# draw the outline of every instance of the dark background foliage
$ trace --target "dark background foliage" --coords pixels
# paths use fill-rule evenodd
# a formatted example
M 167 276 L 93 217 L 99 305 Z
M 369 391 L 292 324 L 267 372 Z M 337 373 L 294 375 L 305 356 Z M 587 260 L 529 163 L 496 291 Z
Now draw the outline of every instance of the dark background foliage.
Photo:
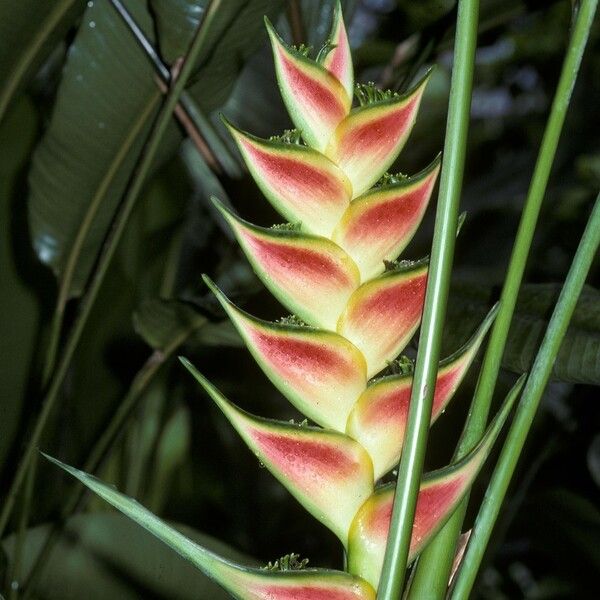
M 257 462 L 174 357 L 184 353 L 236 403 L 259 414 L 289 419 L 296 416 L 254 364 L 199 279 L 205 271 L 251 312 L 270 319 L 283 315 L 281 309 L 257 281 L 208 200 L 211 193 L 230 203 L 248 220 L 268 225 L 277 219 L 249 176 L 241 169 L 217 115 L 222 112 L 243 128 L 265 137 L 290 125 L 278 95 L 262 17 L 267 12 L 290 40 L 305 31 L 308 43 L 319 46 L 327 35 L 332 7 L 330 0 L 225 0 L 187 92 L 209 121 L 207 142 L 224 168 L 215 176 L 176 121 L 168 132 L 84 332 L 41 447 L 66 462 L 81 466 L 140 371 L 156 360 L 165 362 L 138 397 L 135 412 L 98 473 L 170 521 L 184 523 L 193 536 L 232 556 L 240 552 L 262 563 L 293 551 L 310 558 L 311 566 L 342 566 L 341 550 L 334 537 L 317 524 Z M 94 203 L 98 204 L 67 290 L 65 330 L 69 328 L 113 216 L 125 190 L 160 99 L 153 66 L 106 0 L 0 0 L 0 485 L 6 490 L 40 404 L 40 375 L 58 288 L 76 237 Z M 600 565 L 600 415 L 597 391 L 600 380 L 600 272 L 595 264 L 561 353 L 494 537 L 477 591 L 480 598 L 590 598 L 597 594 Z M 469 335 L 499 293 L 568 37 L 572 6 L 569 1 L 483 0 L 463 206 L 468 216 L 459 238 L 444 346 L 449 354 Z M 539 225 L 498 388 L 498 398 L 531 363 L 600 182 L 600 27 L 597 19 L 579 77 Z M 347 0 L 346 7 L 358 78 L 402 91 L 426 66 L 436 65 L 414 132 L 396 167 L 407 174 L 424 168 L 442 148 L 449 88 L 455 2 L 451 0 Z M 95 498 L 86 499 L 85 513 L 72 518 L 37 587 L 37 598 L 217 598 L 219 593 L 180 559 Z M 205 6 L 204 0 L 129 0 L 125 3 L 167 65 L 183 54 Z M 40 462 L 23 557 L 25 573 L 34 559 L 49 522 L 56 518 L 73 483 L 48 464 Z M 476 382 L 477 364 L 452 405 L 431 431 L 428 468 L 437 468 L 450 459 Z M 434 211 L 432 206 L 406 257 L 417 258 L 428 252 Z M 15 539 L 9 537 L 0 547 L 0 579 L 8 590 Z M 473 497 L 477 502 L 484 491 L 489 469 L 479 479 Z M 302 28 L 289 29 L 289 15 L 299 9 Z M 217 537 L 236 550 L 219 547 L 204 534 Z

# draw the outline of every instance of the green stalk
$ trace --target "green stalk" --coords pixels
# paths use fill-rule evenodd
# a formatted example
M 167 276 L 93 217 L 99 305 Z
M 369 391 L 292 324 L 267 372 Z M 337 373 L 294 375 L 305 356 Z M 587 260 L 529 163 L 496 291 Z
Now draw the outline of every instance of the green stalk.
M 561 74 L 520 222 L 500 300 L 500 308 L 493 327 L 469 417 L 455 455 L 460 460 L 479 440 L 485 429 L 498 373 L 534 233 L 566 114 L 597 5 L 597 0 L 583 0 L 578 13 L 563 65 Z M 410 597 L 438 599 L 445 597 L 457 541 L 465 515 L 468 502 L 467 496 L 441 531 L 421 555 L 412 588 L 415 594 Z
M 553 365 L 565 335 L 589 270 L 600 244 L 600 194 L 599 194 L 581 240 L 534 363 L 514 419 L 508 434 L 479 513 L 451 596 L 453 600 L 468 599 L 494 525 L 544 391 L 552 371 Z
M 198 28 L 182 66 L 179 76 L 174 82 L 167 95 L 151 131 L 127 193 L 113 223 L 88 290 L 81 302 L 80 311 L 66 344 L 63 353 L 52 378 L 38 418 L 18 467 L 0 515 L 0 539 L 5 529 L 17 496 L 46 424 L 59 396 L 59 392 L 107 271 L 151 167 L 163 136 L 170 122 L 174 110 L 186 83 L 192 72 L 207 35 L 211 23 L 221 0 L 210 0 L 205 17 Z
M 400 463 L 389 536 L 378 594 L 379 600 L 397 600 L 402 594 L 416 504 L 424 460 L 446 308 L 455 243 L 466 150 L 476 43 L 479 6 L 478 0 L 459 0 L 453 69 L 443 163 L 430 266 L 420 338 L 405 439 Z

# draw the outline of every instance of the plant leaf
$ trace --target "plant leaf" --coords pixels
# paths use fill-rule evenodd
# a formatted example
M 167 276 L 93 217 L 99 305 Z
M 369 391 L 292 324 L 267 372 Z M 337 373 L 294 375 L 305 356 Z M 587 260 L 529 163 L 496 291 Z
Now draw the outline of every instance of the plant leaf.
M 418 497 L 411 541 L 409 560 L 413 560 L 435 534 L 442 527 L 471 485 L 489 453 L 523 385 L 525 377 L 523 376 L 512 389 L 505 400 L 503 405 L 478 445 L 461 460 L 445 468 L 426 474 L 423 478 Z M 395 482 L 379 488 L 358 512 L 351 528 L 348 549 L 348 567 L 350 572 L 367 580 L 376 588 L 380 577 L 391 518 L 395 489 Z
M 88 2 L 80 27 L 71 46 L 63 72 L 50 124 L 35 154 L 30 175 L 30 225 L 34 246 L 40 259 L 51 267 L 57 276 L 63 276 L 70 255 L 75 265 L 74 276 L 69 290 L 72 296 L 81 293 L 105 236 L 117 205 L 124 190 L 161 97 L 150 62 L 109 2 Z M 200 56 L 200 73 L 189 92 L 197 99 L 199 108 L 207 112 L 219 106 L 226 98 L 240 68 L 239 56 L 255 48 L 259 38 L 254 33 L 260 25 L 263 12 L 258 16 L 253 11 L 262 7 L 265 2 L 252 2 L 248 10 L 238 11 L 232 21 L 231 7 L 223 12 L 219 11 L 212 23 L 211 37 L 227 29 L 227 39 L 236 43 L 228 51 L 236 56 L 224 64 L 224 35 L 214 41 Z M 145 3 L 127 0 L 125 4 L 150 41 L 154 42 L 154 24 Z M 163 140 L 159 161 L 173 152 L 182 135 L 173 126 Z M 73 248 L 78 232 L 84 241 L 80 248 Z M 282 4 L 277 0 L 266 11 L 278 10 Z
M 373 491 L 373 469 L 371 460 L 362 446 L 344 434 L 319 428 L 260 418 L 243 411 L 231 403 L 200 373 L 185 358 L 181 361 L 218 406 L 252 451 L 271 472 L 313 516 L 334 532 L 342 542 L 346 545 L 350 525 L 359 508 Z
M 51 266 L 57 277 L 63 273 L 77 233 L 86 217 L 93 221 L 79 254 L 71 291 L 75 296 L 81 292 L 141 146 L 141 142 L 160 99 L 160 93 L 153 79 L 154 73 L 147 59 L 108 2 L 94 2 L 87 5 L 82 22 L 68 54 L 49 127 L 35 153 L 29 176 L 30 187 L 29 208 L 33 245 L 40 259 Z M 130 10 L 147 34 L 152 28 L 150 17 L 141 4 L 128 2 Z
M 373 460 L 375 481 L 397 465 L 400 459 L 409 406 L 413 380 L 412 374 L 399 374 L 381 378 L 369 385 L 352 410 L 348 419 L 347 433 L 365 447 Z M 436 382 L 431 419 L 432 424 L 442 414 L 468 370 L 496 314 L 495 307 L 469 341 L 455 353 L 440 363 Z
M 152 348 L 164 351 L 176 340 L 187 337 L 207 323 L 207 319 L 196 311 L 190 306 L 176 300 L 167 300 L 156 298 L 148 298 L 142 302 L 140 306 L 133 315 L 133 323 L 136 331 Z
M 0 0 L 0 62 L 0 122 L 12 100 L 50 53 L 58 41 L 75 22 L 83 10 L 84 3 L 76 0 L 20 0 L 16 3 L 12 0 Z
M 285 104 L 292 120 L 308 144 L 317 151 L 324 151 L 334 131 L 350 110 L 351 100 L 340 81 L 322 66 L 288 47 L 278 35 L 267 18 L 266 22 L 271 42 L 279 87 Z
M 413 126 L 428 77 L 427 76 L 405 95 L 353 109 L 347 117 L 339 123 L 324 153 L 346 173 L 352 184 L 354 198 L 360 195 L 373 185 L 393 163 L 404 145 Z
M 24 96 L 8 114 L 7 119 L 0 123 L 0 221 L 3 225 L 3 234 L 0 238 L 0 310 L 2 317 L 1 333 L 2 345 L 8 350 L 0 354 L 0 379 L 3 383 L 2 402 L 2 417 L 0 421 L 0 464 L 7 466 L 6 458 L 19 430 L 31 376 L 32 359 L 39 342 L 40 317 L 43 313 L 41 288 L 48 284 L 43 268 L 32 255 L 27 238 L 27 229 L 24 217 L 26 209 L 22 202 L 23 185 L 20 185 L 21 175 L 26 166 L 34 145 L 39 124 L 39 118 L 31 102 Z M 26 264 L 31 280 L 24 279 L 23 268 Z M 32 288 L 32 280 L 39 283 Z
M 552 380 L 595 385 L 600 385 L 600 290 L 590 286 L 584 286 L 564 340 L 553 365 Z M 511 371 L 519 374 L 530 370 L 546 329 L 552 311 L 561 289 L 560 284 L 549 283 L 545 284 L 527 284 L 521 287 L 501 366 Z M 495 293 L 492 288 L 465 282 L 453 286 L 452 295 L 453 301 L 449 304 L 448 325 L 445 335 L 445 343 L 461 343 L 465 336 L 465 328 L 471 326 L 474 319 L 480 318 Z
M 226 122 L 250 171 L 261 190 L 276 210 L 285 218 L 293 223 L 300 223 L 304 230 L 329 237 L 331 233 L 349 204 L 351 195 L 351 184 L 342 171 L 322 154 L 302 145 L 263 140 L 241 131 Z
M 439 158 L 422 172 L 399 183 L 374 188 L 353 201 L 343 215 L 336 227 L 332 239 L 348 252 L 355 261 L 360 270 L 363 282 L 384 272 L 384 261 L 396 259 L 412 238 L 420 224 L 431 196 L 439 170 Z
M 37 582 L 32 589 L 33 597 L 48 600 L 104 600 L 108 598 L 122 600 L 137 600 L 141 598 L 176 598 L 180 600 L 196 600 L 200 597 L 218 600 L 227 600 L 230 596 L 201 572 L 154 536 L 124 515 L 114 510 L 106 511 L 104 504 L 101 511 L 81 513 L 69 519 Z M 210 536 L 178 524 L 170 524 L 193 541 L 230 560 L 252 564 L 252 559 Z M 50 531 L 50 526 L 45 524 L 28 529 L 24 538 L 22 569 L 23 580 L 29 580 L 30 569 Z M 2 546 L 9 559 L 14 560 L 15 534 L 3 539 Z
M 258 227 L 242 220 L 220 203 L 215 203 L 232 228 L 254 270 L 268 288 L 289 311 L 297 315 L 310 325 L 335 330 L 338 319 L 353 292 L 359 285 L 360 275 L 353 261 L 338 245 L 324 237 L 307 235 L 297 231 L 269 229 Z
M 374 600 L 375 595 L 373 590 L 365 581 L 342 572 L 322 570 L 284 571 L 279 572 L 240 566 L 221 557 L 193 541 L 157 517 L 133 499 L 128 497 L 94 477 L 44 454 L 46 458 L 69 473 L 106 501 L 165 543 L 209 577 L 213 579 L 235 597 L 245 600 L 271 600 L 275 598 L 294 598 L 300 600 L 324 600 L 328 598 L 339 600 Z
M 388 362 L 395 358 L 411 339 L 420 323 L 427 279 L 427 266 L 421 262 L 404 268 L 388 272 L 360 286 L 349 299 L 346 309 L 340 317 L 337 329 L 338 333 L 352 342 L 363 354 L 367 362 L 367 376 L 371 377 L 384 368 Z
M 366 364 L 360 351 L 347 340 L 336 333 L 314 328 L 262 321 L 241 310 L 228 300 L 209 278 L 204 277 L 205 282 L 215 294 L 241 335 L 250 351 L 269 379 L 294 406 L 309 418 L 324 427 L 345 431 L 347 417 L 353 405 L 366 386 Z

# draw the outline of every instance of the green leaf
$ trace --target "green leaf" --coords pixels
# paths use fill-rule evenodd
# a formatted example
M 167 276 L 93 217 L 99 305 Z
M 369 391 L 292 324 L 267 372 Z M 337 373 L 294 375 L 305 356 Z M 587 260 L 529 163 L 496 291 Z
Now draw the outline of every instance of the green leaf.
M 207 0 L 150 0 L 150 5 L 155 16 L 159 47 L 163 60 L 170 65 L 177 59 L 184 55 L 194 32 L 201 20 L 206 8 Z
M 222 2 L 207 40 L 206 51 L 198 65 L 198 72 L 191 87 L 191 93 L 197 100 L 201 108 L 207 112 L 215 109 L 225 103 L 231 92 L 241 68 L 258 47 L 267 42 L 267 35 L 264 28 L 264 15 L 274 19 L 280 12 L 285 3 L 284 0 L 228 0 Z M 182 4 L 192 5 L 195 0 L 178 0 Z M 171 4 L 173 0 L 152 0 Z M 191 31 L 187 34 L 191 37 Z
M 341 600 L 375 600 L 374 590 L 363 580 L 340 571 L 308 569 L 297 571 L 275 571 L 245 567 L 228 560 L 197 543 L 153 514 L 133 499 L 128 497 L 94 477 L 48 456 L 43 456 L 75 477 L 91 490 L 166 544 L 204 573 L 216 581 L 230 592 L 234 597 L 242 599 L 283 597 L 303 599 L 328 597 L 326 593 Z M 196 598 L 203 597 L 195 589 Z
M 35 155 L 30 175 L 30 222 L 34 246 L 40 259 L 51 267 L 57 276 L 64 276 L 70 255 L 74 270 L 69 292 L 73 296 L 81 293 L 129 176 L 161 97 L 150 62 L 109 2 L 89 2 L 81 25 L 70 48 L 49 127 Z M 208 43 L 199 64 L 199 71 L 190 93 L 196 95 L 199 108 L 205 111 L 213 110 L 224 102 L 246 57 L 264 37 L 257 36 L 264 12 L 273 13 L 280 7 L 280 2 L 265 2 L 244 3 L 244 9 L 236 2 L 224 3 L 213 21 Z M 128 0 L 125 4 L 150 41 L 154 44 L 154 22 L 144 3 Z M 163 142 L 162 157 L 172 154 L 180 137 L 174 126 Z M 73 248 L 79 232 L 81 245 Z
M 133 323 L 136 331 L 152 349 L 164 351 L 182 339 L 193 346 L 212 346 L 243 347 L 244 343 L 229 319 L 218 322 L 210 322 L 190 304 L 177 300 L 171 300 L 156 298 L 148 298 L 142 302 L 133 315 Z
M 151 487 L 149 494 L 151 507 L 156 512 L 160 512 L 168 496 L 176 470 L 180 467 L 189 454 L 191 442 L 191 419 L 190 412 L 185 406 L 179 406 L 166 423 L 158 441 Z
M 0 0 L 0 119 L 1 121 L 12 100 L 54 48 L 56 44 L 83 11 L 84 2 L 77 0 L 12 0 Z
M 108 598 L 122 600 L 136 600 L 140 598 L 170 598 L 180 600 L 196 600 L 201 597 L 219 600 L 229 598 L 219 587 L 169 548 L 125 516 L 115 512 L 100 512 L 89 514 L 78 515 L 69 520 L 65 532 L 51 555 L 36 589 L 40 597 L 46 600 L 104 600 Z M 238 561 L 249 562 L 246 557 L 207 535 L 196 532 L 190 528 L 177 525 L 177 529 L 194 541 L 228 558 Z M 26 576 L 48 532 L 49 526 L 43 525 L 29 530 L 26 537 L 24 552 L 24 575 Z M 14 536 L 10 536 L 3 543 L 9 557 L 13 556 Z
M 192 332 L 201 328 L 207 321 L 206 317 L 200 314 L 192 307 L 176 300 L 166 300 L 154 298 L 144 300 L 133 316 L 134 329 L 152 348 L 163 351 L 173 344 L 176 340 L 190 336 Z
M 0 240 L 0 337 L 4 351 L 0 353 L 0 379 L 2 386 L 0 429 L 0 465 L 2 465 L 16 434 L 29 381 L 29 371 L 37 341 L 37 334 L 40 323 L 41 309 L 40 301 L 31 285 L 31 279 L 40 278 L 39 270 L 28 245 L 24 209 L 21 199 L 23 185 L 21 174 L 34 144 L 38 121 L 38 116 L 30 101 L 24 99 L 13 107 L 0 129 L 0 222 L 3 228 Z
M 35 154 L 29 178 L 30 186 L 29 210 L 33 245 L 40 259 L 51 267 L 57 276 L 63 274 L 78 232 L 88 218 L 89 230 L 80 249 L 75 251 L 76 266 L 69 291 L 74 295 L 81 293 L 141 147 L 141 143 L 160 100 L 161 95 L 153 79 L 154 74 L 149 62 L 113 9 L 109 2 L 89 2 L 78 32 L 69 50 L 49 127 Z M 151 31 L 151 17 L 140 2 L 127 2 L 143 29 Z
M 574 315 L 553 367 L 552 379 L 567 382 L 600 385 L 600 291 L 587 285 L 581 293 Z M 502 362 L 504 368 L 519 374 L 529 371 L 540 345 L 561 288 L 560 284 L 527 284 L 521 289 Z M 453 289 L 446 330 L 445 343 L 452 344 L 466 336 L 469 329 L 483 315 L 495 297 L 492 289 L 472 284 L 460 284 Z

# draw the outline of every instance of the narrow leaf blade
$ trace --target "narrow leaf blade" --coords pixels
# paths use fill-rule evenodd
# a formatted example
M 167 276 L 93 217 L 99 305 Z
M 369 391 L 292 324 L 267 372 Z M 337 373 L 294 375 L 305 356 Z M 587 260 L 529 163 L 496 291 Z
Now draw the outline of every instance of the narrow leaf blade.
M 244 567 L 224 559 L 194 542 L 172 527 L 167 524 L 136 501 L 96 478 L 44 454 L 46 458 L 70 474 L 99 496 L 168 545 L 234 596 L 243 600 L 271 600 L 275 599 L 322 600 L 330 598 L 338 600 L 374 600 L 375 594 L 371 586 L 361 579 L 342 572 L 310 569 L 299 571 L 278 572 Z

